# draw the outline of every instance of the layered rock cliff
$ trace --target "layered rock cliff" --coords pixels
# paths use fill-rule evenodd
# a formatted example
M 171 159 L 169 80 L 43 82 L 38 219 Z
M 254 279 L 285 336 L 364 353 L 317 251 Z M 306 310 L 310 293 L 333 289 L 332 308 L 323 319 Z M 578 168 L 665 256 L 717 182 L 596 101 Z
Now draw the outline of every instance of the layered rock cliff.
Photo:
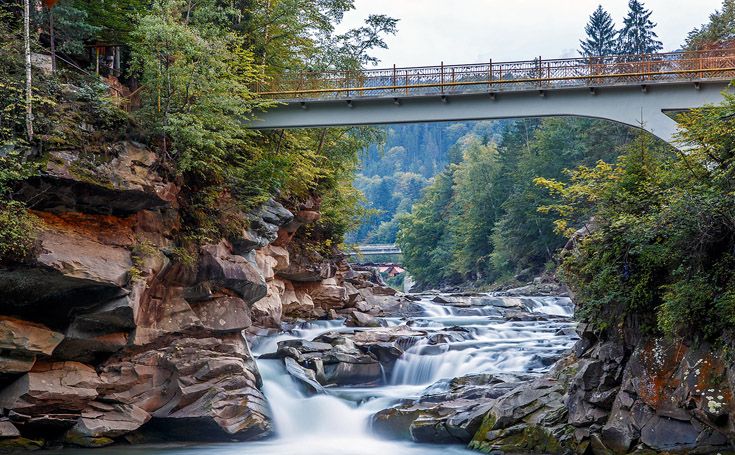
M 382 312 L 369 280 L 363 280 L 342 261 L 325 259 L 316 253 L 304 254 L 305 248 L 292 240 L 299 227 L 319 220 L 319 205 L 309 201 L 287 209 L 273 199 L 247 215 L 248 223 L 242 234 L 187 250 L 176 246 L 181 227 L 177 185 L 157 172 L 157 156 L 143 144 L 125 140 L 107 145 L 103 162 L 84 162 L 77 152 L 52 152 L 38 175 L 19 184 L 15 197 L 26 202 L 40 223 L 37 250 L 25 261 L 0 264 L 0 447 L 33 447 L 61 443 L 93 447 L 125 440 L 133 442 L 165 440 L 250 440 L 266 437 L 271 433 L 270 411 L 260 388 L 262 382 L 246 339 L 252 334 L 279 328 L 284 320 L 361 316 Z

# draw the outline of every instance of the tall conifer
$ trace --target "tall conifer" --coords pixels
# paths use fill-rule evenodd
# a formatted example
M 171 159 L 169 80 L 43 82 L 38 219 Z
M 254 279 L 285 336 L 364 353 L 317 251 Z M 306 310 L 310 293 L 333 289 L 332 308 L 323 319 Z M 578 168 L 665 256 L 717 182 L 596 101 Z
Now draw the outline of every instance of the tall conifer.
M 585 31 L 587 35 L 586 39 L 580 41 L 580 54 L 585 57 L 594 57 L 614 54 L 617 46 L 616 40 L 617 34 L 613 20 L 609 13 L 600 5 L 591 16 L 589 21 L 585 28 Z
M 637 0 L 629 0 L 629 11 L 618 37 L 618 53 L 625 55 L 634 55 L 652 53 L 659 51 L 663 48 L 662 42 L 657 39 L 658 37 L 654 30 L 657 24 L 650 19 L 652 12 L 646 9 L 641 1 Z

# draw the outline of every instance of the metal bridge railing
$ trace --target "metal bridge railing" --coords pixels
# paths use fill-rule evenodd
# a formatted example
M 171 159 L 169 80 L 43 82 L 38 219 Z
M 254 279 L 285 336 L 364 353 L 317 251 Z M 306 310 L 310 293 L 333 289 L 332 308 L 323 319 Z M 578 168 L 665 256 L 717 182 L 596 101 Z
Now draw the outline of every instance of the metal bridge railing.
M 460 65 L 446 65 L 423 67 L 372 69 L 356 71 L 297 72 L 287 73 L 281 77 L 259 85 L 256 90 L 262 96 L 279 100 L 349 99 L 365 97 L 398 97 L 428 95 L 445 95 L 484 92 L 518 91 L 536 89 L 541 90 L 559 88 L 588 87 L 707 80 L 729 80 L 735 78 L 735 49 L 716 49 L 701 51 L 544 60 L 540 57 L 534 60 Z

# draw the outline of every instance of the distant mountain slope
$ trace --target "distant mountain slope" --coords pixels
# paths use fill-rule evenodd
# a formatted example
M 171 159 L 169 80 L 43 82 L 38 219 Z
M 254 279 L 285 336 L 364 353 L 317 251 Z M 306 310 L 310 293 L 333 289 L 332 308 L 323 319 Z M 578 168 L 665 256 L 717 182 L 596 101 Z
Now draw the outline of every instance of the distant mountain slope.
M 354 243 L 394 243 L 398 225 L 394 221 L 396 214 L 409 212 L 412 206 L 421 196 L 423 189 L 430 184 L 434 176 L 442 171 L 451 163 L 460 161 L 462 155 L 459 144 L 467 141 L 469 137 L 479 138 L 482 142 L 495 142 L 506 121 L 483 121 L 479 122 L 451 122 L 393 125 L 383 126 L 386 140 L 384 145 L 372 144 L 364 153 L 362 160 L 362 168 L 353 185 L 365 194 L 368 208 L 373 209 L 375 214 L 366 219 L 359 229 L 348 236 L 348 241 Z

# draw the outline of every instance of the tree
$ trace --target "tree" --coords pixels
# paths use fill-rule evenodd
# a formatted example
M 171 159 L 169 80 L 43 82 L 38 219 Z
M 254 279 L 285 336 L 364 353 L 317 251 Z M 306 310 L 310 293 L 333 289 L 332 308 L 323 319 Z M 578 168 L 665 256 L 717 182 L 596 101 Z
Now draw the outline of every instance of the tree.
M 709 22 L 689 33 L 685 45 L 686 49 L 697 50 L 713 46 L 735 39 L 735 0 L 724 0 L 722 9 L 710 15 Z
M 448 226 L 448 222 L 453 190 L 453 176 L 451 170 L 446 170 L 436 176 L 432 185 L 428 187 L 422 200 L 414 206 L 411 214 L 403 214 L 398 217 L 399 229 L 397 236 L 397 242 L 403 254 L 404 265 L 411 271 L 411 275 L 423 284 L 437 284 L 442 282 L 459 278 L 452 268 L 448 266 L 452 261 L 452 246 L 454 242 Z
M 654 143 L 649 135 L 641 134 L 613 164 L 598 162 L 595 166 L 580 167 L 572 172 L 567 183 L 543 179 L 537 181 L 559 198 L 543 210 L 558 213 L 557 227 L 567 235 L 586 224 L 586 235 L 565 254 L 561 269 L 566 282 L 573 289 L 580 316 L 600 329 L 611 328 L 618 331 L 622 320 L 631 321 L 653 334 L 680 337 L 687 341 L 718 341 L 731 336 L 735 318 L 735 205 L 731 203 L 735 184 L 732 178 L 735 160 L 735 119 L 730 115 L 735 107 L 735 98 L 727 95 L 724 103 L 689 112 L 680 118 L 679 142 L 687 146 L 685 154 L 663 143 Z
M 59 3 L 47 2 L 47 7 L 37 19 L 41 24 L 48 24 L 49 37 L 52 53 L 52 62 L 55 66 L 56 51 L 74 56 L 83 56 L 85 49 L 84 44 L 98 35 L 101 28 L 90 23 L 89 11 L 74 5 L 74 2 L 68 1 Z
M 379 60 L 368 52 L 374 49 L 386 49 L 387 45 L 384 39 L 384 35 L 396 35 L 398 20 L 384 15 L 370 15 L 365 21 L 365 25 L 351 30 L 344 34 L 334 37 L 331 66 L 338 69 L 359 69 L 367 65 L 377 65 Z
M 616 42 L 617 32 L 612 18 L 608 12 L 600 5 L 598 7 L 590 17 L 589 21 L 585 28 L 587 38 L 580 41 L 581 48 L 579 52 L 583 57 L 596 57 L 610 55 L 616 53 Z
M 26 85 L 25 89 L 26 95 L 26 122 L 27 136 L 30 143 L 34 140 L 33 122 L 32 91 L 33 86 L 32 81 L 32 69 L 30 43 L 30 16 L 31 12 L 30 7 L 30 0 L 24 0 L 24 26 L 23 30 L 24 42 L 25 66 L 26 76 Z
M 643 4 L 640 0 L 629 0 L 629 11 L 627 16 L 624 20 L 623 27 L 618 36 L 618 52 L 622 55 L 636 55 L 654 53 L 661 50 L 663 46 L 662 42 L 658 41 L 658 37 L 654 30 L 657 24 L 650 20 L 653 11 L 646 10 Z

